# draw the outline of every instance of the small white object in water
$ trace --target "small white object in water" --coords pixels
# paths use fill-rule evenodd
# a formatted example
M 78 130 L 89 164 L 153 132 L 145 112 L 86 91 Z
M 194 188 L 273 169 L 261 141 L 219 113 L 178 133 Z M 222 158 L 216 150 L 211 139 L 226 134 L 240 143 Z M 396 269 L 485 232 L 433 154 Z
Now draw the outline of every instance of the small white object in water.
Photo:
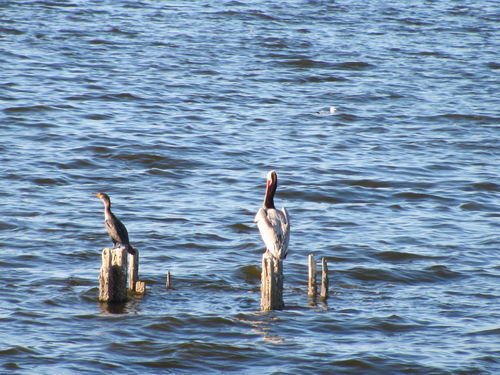
M 322 110 L 317 113 L 322 114 L 327 114 L 331 115 L 335 113 L 337 109 L 335 108 L 337 107 L 330 106 L 328 111 Z

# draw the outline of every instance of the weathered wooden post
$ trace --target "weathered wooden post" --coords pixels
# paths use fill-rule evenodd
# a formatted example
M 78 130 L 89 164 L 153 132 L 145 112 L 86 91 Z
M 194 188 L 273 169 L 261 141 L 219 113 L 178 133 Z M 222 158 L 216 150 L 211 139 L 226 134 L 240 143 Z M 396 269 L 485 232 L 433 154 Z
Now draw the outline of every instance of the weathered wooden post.
M 135 294 L 140 295 L 144 295 L 146 292 L 146 282 L 144 281 L 137 281 L 135 284 Z
M 129 257 L 130 262 L 129 263 L 129 271 L 128 269 L 129 277 L 129 285 L 128 287 L 131 292 L 135 292 L 136 290 L 136 284 L 138 280 L 139 282 L 139 253 L 138 249 L 133 249 L 135 250 L 135 254 L 130 254 Z
M 127 251 L 122 248 L 104 248 L 102 252 L 102 266 L 100 270 L 99 281 L 99 301 L 104 302 L 125 302 L 127 299 Z
M 321 289 L 321 293 L 320 295 L 321 299 L 325 301 L 328 297 L 329 283 L 328 273 L 328 269 L 326 257 L 322 257 L 322 278 Z
M 171 289 L 171 276 L 170 271 L 167 271 L 166 278 L 166 289 Z
M 284 308 L 283 295 L 283 261 L 275 258 L 265 253 L 262 257 L 261 289 L 261 310 L 266 311 L 282 309 Z
M 309 254 L 308 257 L 308 295 L 311 299 L 315 299 L 317 295 L 317 281 L 316 262 L 313 254 Z
M 135 254 L 129 254 L 130 260 L 128 272 L 129 276 L 129 290 L 132 294 L 136 295 L 140 295 L 145 294 L 146 290 L 146 283 L 143 281 L 139 281 L 139 251 L 134 247 Z

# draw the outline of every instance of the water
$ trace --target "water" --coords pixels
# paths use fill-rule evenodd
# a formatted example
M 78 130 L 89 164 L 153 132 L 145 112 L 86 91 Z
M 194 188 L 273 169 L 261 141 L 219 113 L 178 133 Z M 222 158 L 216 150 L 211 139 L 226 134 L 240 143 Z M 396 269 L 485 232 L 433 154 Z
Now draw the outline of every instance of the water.
M 0 284 L 0 372 L 12 374 L 193 373 L 286 374 L 491 374 L 500 372 L 499 281 L 499 56 L 498 5 L 496 1 L 458 2 L 403 1 L 362 3 L 350 1 L 159 2 L 57 1 L 12 1 L 0 3 L 0 99 L 1 103 L 0 184 Z M 112 312 L 97 302 L 100 249 L 110 245 L 102 221 L 102 203 L 90 193 L 103 190 L 111 196 L 114 211 L 128 227 L 132 243 L 141 251 L 141 278 L 148 283 L 148 295 Z M 259 267 L 263 246 L 252 218 L 263 200 L 266 172 L 272 168 L 278 171 L 277 207 L 286 206 L 292 218 L 291 245 L 285 265 L 285 311 L 259 313 Z M 305 284 L 307 255 L 311 252 L 329 259 L 332 293 L 327 304 L 310 305 Z M 164 289 L 166 270 L 172 273 L 173 290 Z M 317 113 L 332 106 L 338 109 L 333 115 Z

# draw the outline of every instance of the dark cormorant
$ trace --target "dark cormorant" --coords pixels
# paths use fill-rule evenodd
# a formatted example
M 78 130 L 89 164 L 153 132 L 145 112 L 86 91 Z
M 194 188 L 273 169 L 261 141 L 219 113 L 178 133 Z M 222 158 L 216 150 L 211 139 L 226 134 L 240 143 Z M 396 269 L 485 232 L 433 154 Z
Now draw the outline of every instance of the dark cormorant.
M 254 220 L 257 224 L 262 238 L 266 246 L 267 252 L 274 257 L 280 259 L 285 259 L 287 254 L 290 234 L 290 222 L 287 210 L 283 207 L 281 211 L 276 210 L 274 204 L 274 197 L 277 187 L 277 175 L 274 170 L 267 173 L 267 183 L 263 206 L 257 213 Z
M 95 193 L 96 196 L 101 199 L 104 205 L 104 218 L 105 226 L 109 235 L 112 240 L 115 247 L 121 246 L 125 248 L 129 253 L 133 255 L 136 253 L 134 248 L 130 244 L 127 230 L 123 223 L 111 212 L 111 203 L 110 199 L 108 195 L 104 193 Z

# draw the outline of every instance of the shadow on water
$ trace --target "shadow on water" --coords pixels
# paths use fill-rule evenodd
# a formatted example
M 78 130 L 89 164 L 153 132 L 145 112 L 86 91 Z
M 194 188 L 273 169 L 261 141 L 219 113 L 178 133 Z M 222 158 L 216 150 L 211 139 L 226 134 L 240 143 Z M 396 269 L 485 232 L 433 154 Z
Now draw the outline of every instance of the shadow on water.
M 115 303 L 101 302 L 99 303 L 100 307 L 100 312 L 104 314 L 124 314 L 129 312 L 128 305 L 126 302 L 122 303 Z
M 329 306 L 328 305 L 328 299 L 326 298 L 316 296 L 314 297 L 309 297 L 309 301 L 308 306 L 311 307 L 316 307 L 320 308 L 324 310 L 328 310 Z

